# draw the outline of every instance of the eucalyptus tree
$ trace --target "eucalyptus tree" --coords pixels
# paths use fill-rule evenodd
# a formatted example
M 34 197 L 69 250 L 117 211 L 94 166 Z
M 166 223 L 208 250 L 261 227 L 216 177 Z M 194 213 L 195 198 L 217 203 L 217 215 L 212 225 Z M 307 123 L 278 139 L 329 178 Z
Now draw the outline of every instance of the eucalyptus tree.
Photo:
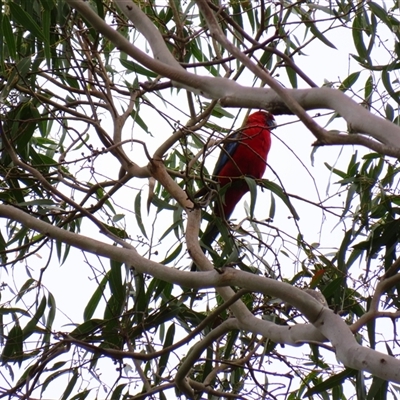
M 0 19 L 1 118 L 0 153 L 0 255 L 2 268 L 0 397 L 123 398 L 166 398 L 172 394 L 184 398 L 298 398 L 302 396 L 380 398 L 397 393 L 400 377 L 396 334 L 399 303 L 399 167 L 397 159 L 400 155 L 399 92 L 400 15 L 398 1 L 233 1 L 31 0 L 2 1 Z M 265 178 L 244 177 L 250 192 L 229 221 L 214 216 L 212 204 L 224 203 L 224 191 L 218 188 L 209 173 L 226 137 L 239 128 L 249 109 L 264 109 L 274 114 L 278 123 Z M 322 81 L 320 65 L 335 64 L 342 55 L 348 56 L 348 68 L 333 80 Z M 201 234 L 210 219 L 218 225 L 220 236 L 205 255 L 200 247 Z M 193 260 L 200 272 L 189 271 Z M 326 161 L 316 161 L 321 153 Z

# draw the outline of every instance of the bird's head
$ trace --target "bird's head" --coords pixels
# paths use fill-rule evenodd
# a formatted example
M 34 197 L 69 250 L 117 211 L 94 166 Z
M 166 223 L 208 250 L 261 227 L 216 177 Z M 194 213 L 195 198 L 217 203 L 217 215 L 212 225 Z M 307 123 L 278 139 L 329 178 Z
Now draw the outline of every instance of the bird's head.
M 255 124 L 259 125 L 268 126 L 270 130 L 274 129 L 277 125 L 273 115 L 266 111 L 262 110 L 256 112 L 249 115 L 247 122 L 247 124 Z

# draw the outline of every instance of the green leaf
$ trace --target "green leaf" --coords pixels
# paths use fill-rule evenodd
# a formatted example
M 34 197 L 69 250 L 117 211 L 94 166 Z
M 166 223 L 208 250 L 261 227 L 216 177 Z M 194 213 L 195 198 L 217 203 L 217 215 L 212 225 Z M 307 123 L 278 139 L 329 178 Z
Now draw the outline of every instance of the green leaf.
M 326 45 L 336 50 L 338 49 L 321 33 L 313 22 L 308 21 L 304 23 L 307 25 L 305 26 L 309 27 L 313 35 L 316 37 Z
M 272 192 L 271 191 L 270 201 L 270 205 L 269 218 L 273 220 L 275 215 L 276 204 L 275 199 Z
M 262 180 L 262 186 L 274 193 L 274 194 L 280 198 L 289 209 L 294 219 L 299 220 L 300 218 L 295 209 L 291 203 L 287 195 L 280 186 L 279 187 L 276 183 L 266 180 Z
M 26 29 L 30 31 L 33 35 L 41 41 L 44 42 L 45 40 L 42 30 L 28 13 L 26 13 L 16 2 L 12 1 L 8 4 L 10 9 L 12 17 L 20 24 Z
M 30 278 L 23 284 L 23 285 L 20 289 L 17 296 L 17 302 L 27 293 L 31 290 L 35 288 L 35 286 L 32 287 L 32 284 L 36 284 L 36 282 L 34 279 Z
M 362 17 L 363 18 L 361 13 L 358 13 L 354 19 L 353 23 L 352 30 L 353 41 L 358 54 L 361 58 L 362 60 L 366 60 L 369 56 L 369 54 L 363 40 L 363 32 L 364 28 L 363 23 Z
M 395 19 L 392 15 L 389 15 L 387 11 L 378 4 L 374 2 L 370 1 L 372 2 L 368 2 L 368 5 L 373 14 L 375 14 L 380 20 L 386 24 L 391 31 L 394 31 L 394 25 L 400 25 L 399 21 Z
M 249 215 L 252 219 L 254 215 L 254 210 L 256 202 L 257 196 L 257 185 L 255 180 L 249 177 L 245 176 L 244 178 L 249 188 L 251 197 L 251 202 L 250 206 Z
M 23 356 L 23 333 L 21 327 L 17 324 L 15 324 L 8 334 L 7 340 L 2 352 L 1 357 L 3 363 L 11 362 L 14 363 L 19 362 L 17 363 L 21 364 Z
M 126 287 L 122 280 L 122 264 L 113 260 L 110 261 L 111 266 L 111 270 L 109 278 L 109 284 L 111 292 L 116 298 L 119 304 L 118 309 L 124 304 L 125 298 Z
M 51 371 L 55 371 L 59 369 L 64 366 L 67 362 L 68 361 L 58 361 L 60 362 L 55 362 L 52 367 L 48 368 L 46 368 L 47 373 L 48 372 Z
M 4 36 L 5 42 L 6 42 L 8 51 L 12 59 L 15 60 L 17 56 L 16 51 L 15 35 L 13 33 L 9 18 L 7 14 L 3 14 L 1 24 L 2 28 L 2 32 Z
M 101 19 L 104 19 L 105 17 L 105 12 L 104 14 L 105 8 L 102 0 L 95 0 L 97 9 L 97 13 Z
M 382 379 L 377 377 L 373 377 L 373 380 L 369 391 L 367 396 L 367 400 L 386 400 L 387 398 L 388 382 Z
M 159 283 L 161 282 L 156 279 L 152 279 L 150 283 L 149 288 L 147 292 L 145 290 L 145 283 L 144 278 L 142 274 L 138 274 L 135 278 L 135 287 L 136 291 L 135 296 L 135 302 L 134 307 L 135 313 L 133 321 L 137 325 L 141 324 L 144 318 L 148 311 L 152 299 L 151 296 L 154 289 L 154 284 L 158 282 Z
M 142 310 L 143 310 L 147 307 L 151 300 L 156 300 L 162 294 L 168 296 L 169 292 L 170 294 L 173 288 L 173 285 L 164 281 L 159 280 L 155 278 L 151 281 L 151 282 L 146 293 L 146 298 L 147 302 L 143 306 Z
M 29 337 L 32 333 L 34 333 L 36 327 L 40 319 L 43 315 L 45 310 L 46 304 L 46 298 L 47 297 L 43 296 L 37 310 L 32 318 L 27 324 L 22 331 L 23 333 L 24 340 Z
M 103 224 L 109 231 L 118 237 L 122 239 L 126 239 L 130 237 L 129 236 L 125 230 L 111 225 Z
M 297 75 L 296 71 L 295 71 L 290 67 L 292 66 L 286 66 L 285 68 L 290 82 L 292 86 L 292 87 L 296 89 L 298 86 L 297 79 Z
M 98 319 L 94 319 L 86 321 L 78 326 L 69 334 L 73 337 L 78 339 L 94 332 L 104 325 L 104 320 Z
M 7 256 L 5 251 L 6 249 L 6 242 L 0 230 L 0 262 L 4 264 L 2 265 L 5 265 L 7 261 Z
M 236 348 L 236 341 L 239 335 L 239 330 L 233 330 L 228 333 L 228 338 L 224 351 L 224 359 L 231 359 L 232 355 L 232 351 L 235 346 Z
M 29 317 L 30 315 L 26 310 L 18 308 L 12 308 L 0 307 L 0 315 L 15 314 L 21 314 Z
M 116 387 L 111 396 L 110 400 L 120 400 L 122 398 L 121 396 L 123 389 L 129 384 L 125 383 L 123 384 L 121 384 Z
M 368 76 L 370 77 L 366 80 L 364 88 L 364 98 L 367 103 L 369 103 L 371 99 L 371 95 L 372 95 L 374 87 L 373 82 L 373 78 L 372 76 Z
M 47 199 L 35 199 L 35 200 L 17 203 L 17 205 L 21 207 L 26 206 L 55 206 L 56 204 L 53 200 Z
M 44 52 L 48 68 L 51 68 L 51 56 L 50 39 L 51 17 L 51 11 L 47 9 L 45 9 L 42 14 L 42 30 L 45 37 L 44 42 Z
M 364 374 L 362 371 L 358 371 L 356 375 L 356 391 L 357 399 L 364 400 L 366 399 L 366 390 L 365 383 Z
M 386 118 L 390 121 L 393 121 L 394 117 L 394 110 L 392 106 L 388 103 L 387 102 L 385 109 Z
M 16 66 L 19 76 L 23 78 L 27 78 L 26 77 L 30 71 L 32 62 L 31 57 L 25 57 L 18 62 Z M 28 119 L 32 117 L 33 117 L 31 110 L 27 111 L 27 107 L 23 106 L 19 111 L 21 112 L 17 113 L 21 116 L 26 117 L 23 119 Z M 31 115 L 26 115 L 29 113 Z
M 344 172 L 334 168 L 335 167 L 330 166 L 329 164 L 325 162 L 324 165 L 332 172 L 344 179 L 345 178 L 347 178 L 347 174 Z
M 344 92 L 354 85 L 353 84 L 358 80 L 358 79 L 360 75 L 360 72 L 355 72 L 351 74 L 340 84 L 339 90 L 343 91 Z
M 367 326 L 368 336 L 370 344 L 370 348 L 375 349 L 376 341 L 375 342 L 376 334 L 376 320 L 374 317 L 367 322 Z M 369 310 L 370 306 L 371 300 L 369 297 L 367 307 Z
M 247 16 L 249 20 L 250 24 L 252 28 L 252 32 L 254 32 L 256 29 L 256 25 L 258 28 L 259 24 L 257 18 L 255 17 L 256 13 L 255 9 L 251 6 L 251 2 L 247 1 L 242 1 L 241 4 L 242 8 L 247 12 Z
M 321 5 L 317 4 L 307 3 L 307 7 L 311 8 L 309 9 L 314 9 L 322 11 L 327 14 L 330 15 L 334 16 L 335 14 L 334 9 L 330 7 L 328 7 Z
M 92 389 L 88 389 L 84 390 L 74 396 L 69 399 L 71 400 L 83 400 L 88 396 Z
M 353 248 L 353 250 L 350 255 L 347 262 L 346 266 L 346 270 L 350 270 L 349 269 L 356 260 L 362 255 L 363 251 L 356 248 Z
M 213 108 L 211 114 L 216 117 L 219 118 L 227 117 L 228 118 L 233 119 L 235 116 L 227 111 L 226 109 L 222 108 L 220 104 L 218 102 Z M 210 106 L 210 103 L 208 102 L 203 102 L 202 105 L 203 109 L 204 109 Z
M 188 52 L 188 56 L 193 56 L 194 58 L 200 62 L 208 62 L 210 61 L 205 55 L 199 48 L 200 45 L 201 47 L 201 42 L 198 46 L 198 42 L 199 41 L 195 40 L 190 42 L 190 51 Z M 214 76 L 218 76 L 220 75 L 217 69 L 212 65 L 206 65 L 205 68 Z
M 323 381 L 307 391 L 302 397 L 304 398 L 308 397 L 324 392 L 333 388 L 336 386 L 339 386 L 343 384 L 346 379 L 356 376 L 357 371 L 349 368 L 347 368 L 340 373 L 333 376 Z
M 243 28 L 243 23 L 242 12 L 240 8 L 239 2 L 231 2 L 230 5 L 232 7 L 231 14 L 232 19 L 237 23 L 237 25 Z M 239 37 L 242 39 L 242 36 Z
M 78 90 L 81 88 L 80 83 L 76 77 L 68 74 L 64 74 L 61 78 L 61 79 L 66 81 L 68 85 L 69 85 L 73 88 L 77 89 Z M 75 100 L 73 98 L 69 97 L 67 97 L 67 100 L 71 101 Z M 83 144 L 81 141 L 78 146 L 78 148 L 82 146 Z
M 78 369 L 76 368 L 74 368 L 72 372 L 72 377 L 70 377 L 66 388 L 61 398 L 61 400 L 67 400 L 75 386 L 77 382 L 79 375 Z
M 168 329 L 166 337 L 163 345 L 163 349 L 164 349 L 172 345 L 174 341 L 175 335 L 175 324 L 171 324 Z M 166 353 L 162 354 L 159 360 L 158 367 L 158 375 L 161 376 L 165 369 L 167 365 L 169 357 L 172 354 L 169 352 L 164 352 Z
M 400 105 L 400 100 L 398 92 L 396 92 L 393 90 L 390 78 L 390 74 L 388 70 L 388 68 L 384 68 L 381 75 L 383 84 L 389 95 Z
M 125 218 L 125 214 L 115 214 L 112 219 L 113 222 L 116 223 Z
M 104 198 L 105 194 L 105 192 L 103 188 L 100 188 L 96 190 L 96 195 L 98 200 L 102 200 Z M 109 200 L 106 200 L 105 203 L 110 210 L 115 214 L 116 214 L 116 212 L 112 204 Z
M 169 254 L 162 262 L 161 260 L 161 264 L 166 265 L 168 264 L 177 258 L 181 252 L 183 248 L 183 247 L 182 243 L 180 243 L 171 254 Z
M 337 262 L 338 268 L 341 272 L 347 273 L 346 265 L 345 261 L 347 252 L 349 249 L 350 243 L 352 242 L 353 238 L 353 231 L 354 230 L 350 229 L 345 233 L 345 235 L 342 242 L 338 252 L 337 258 Z
M 343 279 L 344 278 L 340 277 L 333 280 L 322 290 L 322 294 L 328 299 L 333 296 L 341 290 L 341 287 L 343 283 Z
M 56 302 L 54 296 L 49 291 L 48 296 L 47 305 L 49 309 L 49 310 L 46 322 L 46 330 L 47 332 L 44 337 L 43 342 L 45 344 L 50 345 L 50 333 L 53 329 L 53 324 L 55 317 L 57 308 L 56 306 Z
M 183 209 L 179 204 L 177 208 L 177 209 L 173 211 L 173 227 L 174 233 L 177 239 L 179 240 L 180 238 L 181 232 L 184 232 L 182 213 L 183 213 Z
M 267 47 L 266 49 L 262 54 L 259 60 L 259 63 L 264 66 L 266 70 L 270 70 L 271 69 L 274 57 L 273 53 L 267 50 L 269 49 Z
M 171 231 L 175 231 L 176 228 L 183 225 L 181 220 L 177 220 L 169 227 L 167 229 L 164 233 L 160 236 L 159 241 L 161 241 L 167 236 L 168 236 Z
M 50 11 L 54 9 L 55 7 L 55 1 L 57 0 L 40 0 L 40 2 L 44 9 Z
M 142 191 L 140 190 L 136 196 L 135 198 L 134 207 L 135 215 L 137 223 L 141 232 L 146 239 L 148 239 L 146 232 L 145 227 L 143 223 L 141 211 L 141 197 Z
M 147 133 L 149 133 L 148 127 L 146 123 L 144 121 L 140 116 L 138 111 L 134 110 L 133 110 L 131 114 L 131 116 L 135 122 L 136 123 Z
M 40 396 L 42 399 L 42 395 L 47 388 L 49 384 L 58 378 L 65 374 L 69 374 L 70 373 L 70 369 L 68 368 L 60 371 L 57 371 L 47 376 L 42 385 L 41 390 L 41 396 Z
M 104 290 L 109 279 L 110 272 L 108 272 L 103 278 L 90 299 L 84 310 L 83 317 L 85 322 L 91 319 L 94 313 L 97 308 L 99 303 L 102 298 L 104 291 Z
M 119 60 L 123 67 L 130 71 L 134 72 L 140 75 L 143 75 L 149 78 L 157 78 L 158 74 L 155 73 L 145 68 L 139 64 L 135 62 L 125 59 L 121 57 Z

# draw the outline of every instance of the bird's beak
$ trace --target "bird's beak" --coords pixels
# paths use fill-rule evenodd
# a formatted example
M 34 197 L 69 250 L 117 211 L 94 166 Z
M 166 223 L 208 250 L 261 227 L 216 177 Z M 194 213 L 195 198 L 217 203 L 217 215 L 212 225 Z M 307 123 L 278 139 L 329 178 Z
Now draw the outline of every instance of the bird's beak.
M 271 130 L 276 128 L 277 126 L 277 124 L 274 118 L 270 119 L 268 119 L 267 122 L 267 124 L 270 129 Z

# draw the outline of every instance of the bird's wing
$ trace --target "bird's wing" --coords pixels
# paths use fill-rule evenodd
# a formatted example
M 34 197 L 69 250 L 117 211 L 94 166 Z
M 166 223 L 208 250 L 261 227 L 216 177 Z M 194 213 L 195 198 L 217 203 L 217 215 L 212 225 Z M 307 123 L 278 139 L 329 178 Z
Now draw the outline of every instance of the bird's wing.
M 238 131 L 233 134 L 227 137 L 225 142 L 222 148 L 218 159 L 214 169 L 213 176 L 218 176 L 222 169 L 229 160 L 232 160 L 234 154 L 237 149 L 240 142 L 241 132 L 242 131 Z

